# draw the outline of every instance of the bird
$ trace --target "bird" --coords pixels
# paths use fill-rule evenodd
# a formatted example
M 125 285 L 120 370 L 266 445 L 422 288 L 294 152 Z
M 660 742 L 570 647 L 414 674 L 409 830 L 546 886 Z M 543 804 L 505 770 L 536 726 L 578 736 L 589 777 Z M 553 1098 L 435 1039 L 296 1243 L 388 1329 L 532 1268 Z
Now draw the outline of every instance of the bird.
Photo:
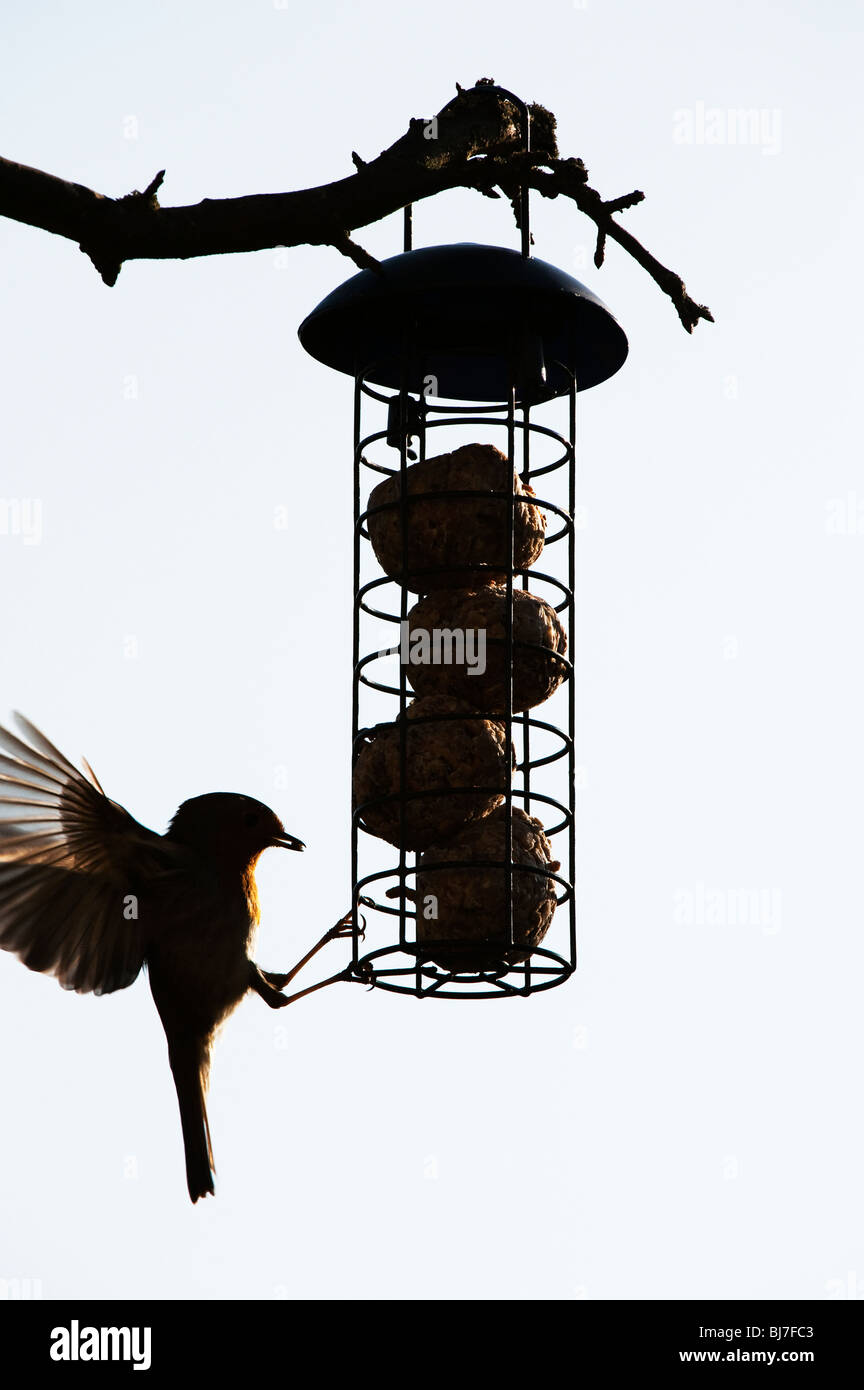
M 140 823 L 106 794 L 85 758 L 80 772 L 30 720 L 17 713 L 12 717 L 20 736 L 0 724 L 0 945 L 34 971 L 54 975 L 66 990 L 104 994 L 127 988 L 145 968 L 165 1037 L 179 1107 L 189 1196 L 193 1203 L 215 1192 L 213 1154 L 206 1108 L 211 1052 L 217 1030 L 250 989 L 275 1009 L 347 975 L 343 972 L 291 996 L 282 992 L 300 969 L 328 942 L 353 933 L 349 912 L 288 972 L 263 971 L 249 956 L 260 915 L 254 869 L 261 855 L 269 846 L 303 852 L 304 842 L 286 832 L 279 817 L 261 801 L 238 793 L 212 792 L 183 801 L 161 836 Z

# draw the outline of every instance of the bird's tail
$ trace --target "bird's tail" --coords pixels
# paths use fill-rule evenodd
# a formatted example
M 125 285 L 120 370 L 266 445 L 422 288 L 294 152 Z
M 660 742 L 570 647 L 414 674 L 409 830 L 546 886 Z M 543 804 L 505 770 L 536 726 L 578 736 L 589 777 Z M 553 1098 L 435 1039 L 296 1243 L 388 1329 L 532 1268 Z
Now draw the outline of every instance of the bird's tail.
M 188 1189 L 193 1204 L 201 1197 L 214 1193 L 214 1166 L 205 1101 L 209 1069 L 209 1049 L 207 1040 L 194 1037 L 183 1037 L 169 1042 L 169 1058 L 178 1098 L 184 1146 Z

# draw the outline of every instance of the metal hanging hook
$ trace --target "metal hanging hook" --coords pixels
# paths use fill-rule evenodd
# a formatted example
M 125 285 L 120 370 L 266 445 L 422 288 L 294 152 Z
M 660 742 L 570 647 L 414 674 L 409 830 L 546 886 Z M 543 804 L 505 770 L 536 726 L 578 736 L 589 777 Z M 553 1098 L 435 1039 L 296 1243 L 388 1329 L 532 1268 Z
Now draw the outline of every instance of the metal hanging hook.
M 490 84 L 489 90 L 495 91 L 516 106 L 520 114 L 523 143 L 523 149 L 526 154 L 531 151 L 531 119 L 529 105 L 511 91 L 496 84 Z M 520 190 L 520 211 L 521 251 L 524 258 L 530 258 L 530 248 L 531 244 L 530 223 L 529 187 L 527 183 L 522 183 Z
M 516 106 L 519 112 L 523 143 L 523 149 L 526 154 L 531 151 L 531 117 L 529 105 L 511 91 L 496 84 L 487 84 L 487 90 L 495 92 Z M 530 258 L 531 250 L 529 187 L 527 183 L 523 183 L 520 188 L 519 219 L 521 238 L 521 253 L 524 258 Z M 413 204 L 407 204 L 403 210 L 403 253 L 413 250 Z

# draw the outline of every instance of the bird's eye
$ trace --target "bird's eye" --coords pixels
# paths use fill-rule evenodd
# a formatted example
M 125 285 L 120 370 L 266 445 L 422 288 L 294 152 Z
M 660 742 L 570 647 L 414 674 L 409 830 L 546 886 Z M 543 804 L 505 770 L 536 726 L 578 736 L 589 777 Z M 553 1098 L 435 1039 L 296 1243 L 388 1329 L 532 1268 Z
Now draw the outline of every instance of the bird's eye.
M 258 824 L 259 820 L 259 812 L 253 811 L 246 814 L 244 818 L 244 824 L 250 828 Z

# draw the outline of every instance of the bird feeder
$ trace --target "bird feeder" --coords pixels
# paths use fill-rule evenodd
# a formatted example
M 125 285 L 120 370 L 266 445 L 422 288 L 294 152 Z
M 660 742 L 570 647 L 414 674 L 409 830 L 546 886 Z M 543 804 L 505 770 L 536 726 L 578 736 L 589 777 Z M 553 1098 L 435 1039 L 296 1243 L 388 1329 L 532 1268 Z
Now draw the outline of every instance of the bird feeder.
M 568 274 L 530 255 L 527 189 L 521 204 L 522 251 L 467 243 L 412 249 L 410 209 L 405 212 L 405 251 L 352 277 L 324 299 L 299 328 L 300 343 L 315 359 L 354 378 L 354 500 L 351 880 L 355 928 L 349 978 L 423 998 L 499 998 L 533 993 L 563 983 L 576 967 L 574 880 L 575 773 L 573 656 L 576 395 L 610 378 L 627 358 L 627 339 L 616 319 L 592 292 Z M 528 109 L 521 108 L 527 144 Z

